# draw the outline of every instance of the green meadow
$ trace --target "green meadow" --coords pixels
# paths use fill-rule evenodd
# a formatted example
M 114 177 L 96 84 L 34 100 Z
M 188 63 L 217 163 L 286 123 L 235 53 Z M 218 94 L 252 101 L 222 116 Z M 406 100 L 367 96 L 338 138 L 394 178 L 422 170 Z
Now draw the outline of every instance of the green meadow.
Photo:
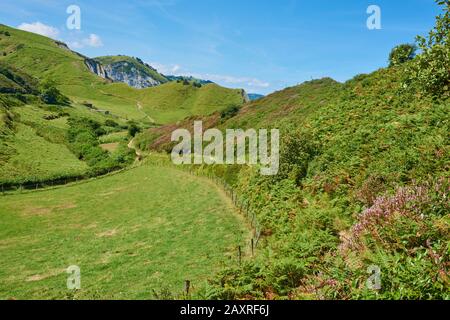
M 221 267 L 237 263 L 236 250 L 246 236 L 247 231 L 232 205 L 219 188 L 207 179 L 192 176 L 179 170 L 144 165 L 131 170 L 89 182 L 48 190 L 3 196 L 0 203 L 0 282 L 0 299 L 14 298 L 19 299 L 146 299 L 157 298 L 169 291 L 172 296 L 183 292 L 185 280 L 191 280 L 193 292 L 198 292 L 205 287 L 207 279 L 212 277 Z M 66 288 L 67 277 L 66 268 L 75 264 L 81 268 L 81 289 L 74 293 Z

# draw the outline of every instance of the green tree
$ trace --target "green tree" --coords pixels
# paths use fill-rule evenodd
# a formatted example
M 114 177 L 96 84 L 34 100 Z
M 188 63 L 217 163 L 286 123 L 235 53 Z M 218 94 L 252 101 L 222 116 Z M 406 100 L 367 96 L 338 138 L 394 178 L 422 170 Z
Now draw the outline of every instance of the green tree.
M 137 123 L 131 122 L 130 123 L 128 126 L 128 133 L 130 137 L 135 137 L 137 133 L 141 132 L 141 129 L 135 124 Z
M 428 37 L 417 36 L 417 43 L 422 53 L 415 58 L 413 62 L 406 67 L 407 77 L 403 87 L 410 88 L 418 87 L 418 89 L 428 94 L 435 96 L 446 97 L 450 96 L 450 12 L 450 0 L 436 0 L 437 4 L 443 7 L 443 13 L 436 18 L 436 26 L 429 32 Z
M 41 98 L 46 104 L 61 105 L 68 105 L 71 101 L 59 91 L 56 87 L 56 85 L 54 81 L 48 80 L 50 81 L 44 81 L 41 85 Z
M 402 44 L 393 48 L 389 56 L 389 65 L 390 67 L 399 65 L 411 60 L 415 58 L 417 47 L 413 44 Z

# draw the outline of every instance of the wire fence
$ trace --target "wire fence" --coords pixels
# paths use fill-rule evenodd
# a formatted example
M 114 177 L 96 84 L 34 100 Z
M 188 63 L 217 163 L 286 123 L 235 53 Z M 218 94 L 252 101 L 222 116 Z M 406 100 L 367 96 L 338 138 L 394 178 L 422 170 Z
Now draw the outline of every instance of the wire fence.
M 245 200 L 236 190 L 223 179 L 209 172 L 202 170 L 197 170 L 191 166 L 187 165 L 175 165 L 166 158 L 157 158 L 150 161 L 147 163 L 156 166 L 167 167 L 183 171 L 195 176 L 206 178 L 215 183 L 218 187 L 223 189 L 228 197 L 232 202 L 238 212 L 242 215 L 249 225 L 252 231 L 252 236 L 248 244 L 248 250 L 245 250 L 245 247 L 239 246 L 237 248 L 237 260 L 240 265 L 247 251 L 251 257 L 255 257 L 256 250 L 261 239 L 261 225 L 258 220 L 256 213 L 252 207 L 249 200 Z
M 78 184 L 87 182 L 118 174 L 135 168 L 138 165 L 133 165 L 128 167 L 123 168 L 119 167 L 107 169 L 95 174 L 91 174 L 85 173 L 83 174 L 56 178 L 39 181 L 29 181 L 20 183 L 10 182 L 0 183 L 0 195 L 6 195 L 12 193 L 32 191 L 39 190 L 45 190 L 63 186 L 68 184 L 72 184 L 76 183 Z
M 245 200 L 236 190 L 223 179 L 209 172 L 202 170 L 196 170 L 191 166 L 175 165 L 164 157 L 154 157 L 125 168 L 113 168 L 94 176 L 85 174 L 65 177 L 36 182 L 14 183 L 6 183 L 0 184 L 0 194 L 5 195 L 10 193 L 23 192 L 35 190 L 45 190 L 75 183 L 79 184 L 100 179 L 134 169 L 144 164 L 180 170 L 194 176 L 206 178 L 223 190 L 239 213 L 244 217 L 252 232 L 252 236 L 246 246 L 239 245 L 237 248 L 236 262 L 240 265 L 246 257 L 255 257 L 257 248 L 261 238 L 261 226 L 254 210 L 251 206 L 249 200 Z M 193 285 L 190 280 L 185 280 L 184 285 L 184 297 L 189 299 Z

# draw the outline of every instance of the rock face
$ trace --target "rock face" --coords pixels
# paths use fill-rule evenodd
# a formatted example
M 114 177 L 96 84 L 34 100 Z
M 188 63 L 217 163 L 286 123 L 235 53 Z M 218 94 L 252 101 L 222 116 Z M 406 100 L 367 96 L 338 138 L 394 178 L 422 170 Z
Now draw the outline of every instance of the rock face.
M 250 102 L 251 101 L 247 93 L 244 89 L 242 89 L 241 94 L 243 98 L 244 103 Z
M 161 84 L 161 82 L 153 78 L 147 74 L 143 71 L 138 69 L 132 64 L 128 62 L 116 62 L 109 65 L 104 66 L 104 70 L 109 78 L 116 82 L 123 82 L 134 88 L 141 89 L 156 86 Z
M 97 61 L 92 59 L 86 58 L 85 61 L 86 66 L 87 66 L 90 71 L 105 79 L 113 80 L 114 79 L 110 78 L 108 74 L 106 69 L 98 62 Z
M 155 69 L 138 58 L 119 55 L 120 56 L 107 56 L 95 58 L 93 59 L 85 58 L 85 62 L 90 71 L 103 78 L 108 79 L 114 82 L 123 82 L 134 88 L 141 89 L 157 86 L 170 80 L 166 78 Z

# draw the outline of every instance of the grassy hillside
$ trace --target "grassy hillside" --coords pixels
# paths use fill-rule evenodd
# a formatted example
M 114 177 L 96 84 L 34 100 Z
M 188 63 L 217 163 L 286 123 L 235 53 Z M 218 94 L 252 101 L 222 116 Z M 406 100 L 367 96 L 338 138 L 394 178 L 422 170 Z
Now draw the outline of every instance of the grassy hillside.
M 180 120 L 186 117 L 196 115 L 208 115 L 216 111 L 225 109 L 231 105 L 242 105 L 244 98 L 240 89 L 225 89 L 215 84 L 209 84 L 203 85 L 199 88 L 191 84 L 186 84 L 174 82 L 170 82 L 160 86 L 149 88 L 142 92 L 141 101 L 146 101 L 140 103 L 142 110 L 155 119 L 161 123 L 168 123 Z M 178 108 L 172 108 L 175 104 Z
M 148 299 L 169 297 L 183 292 L 184 282 L 187 278 L 192 281 L 192 291 L 198 291 L 206 284 L 206 280 L 222 266 L 236 262 L 234 257 L 236 248 L 247 235 L 231 204 L 211 182 L 171 169 L 142 166 L 135 169 L 109 177 L 90 182 L 57 189 L 2 197 L 0 204 L 0 256 L 0 299 L 43 299 Z M 71 265 L 78 265 L 81 270 L 81 289 L 70 297 L 66 285 L 68 274 L 64 271 Z
M 402 91 L 403 67 L 382 69 L 372 74 L 358 76 L 341 86 L 327 79 L 311 82 L 279 92 L 244 107 L 237 116 L 229 120 L 223 127 L 269 127 L 280 128 L 282 132 L 282 148 L 279 175 L 270 179 L 259 177 L 257 172 L 247 168 L 236 174 L 236 184 L 252 203 L 265 225 L 267 249 L 276 251 L 273 257 L 276 264 L 261 260 L 238 271 L 236 276 L 227 284 L 234 289 L 223 291 L 224 297 L 252 294 L 260 297 L 281 296 L 323 298 L 415 298 L 448 297 L 447 285 L 448 241 L 449 220 L 448 183 L 450 164 L 450 146 L 448 140 L 450 130 L 449 101 Z M 380 291 L 369 290 L 365 284 L 368 277 L 367 268 L 372 265 L 380 266 L 382 274 L 382 287 Z M 254 274 L 263 271 L 267 275 L 265 284 L 257 284 L 251 280 Z M 242 281 L 252 287 L 247 289 L 240 285 Z M 381 211 L 387 218 L 376 218 Z
M 23 72 L 13 67 L 3 63 L 0 63 L 0 93 L 13 93 L 30 94 L 38 92 L 38 82 L 34 78 Z
M 266 298 L 296 298 L 333 299 L 378 298 L 411 299 L 448 298 L 448 280 L 450 209 L 448 200 L 450 159 L 450 101 L 444 96 L 438 97 L 416 90 L 410 91 L 404 90 L 403 82 L 412 60 L 404 65 L 379 70 L 371 74 L 357 76 L 343 85 L 327 78 L 310 82 L 280 91 L 245 105 L 230 116 L 220 112 L 210 117 L 202 117 L 204 128 L 278 128 L 281 132 L 280 173 L 273 177 L 262 177 L 256 168 L 245 166 L 199 166 L 198 170 L 211 172 L 228 180 L 251 205 L 263 227 L 263 249 L 255 260 L 238 267 L 225 270 L 217 280 L 215 293 L 210 298 L 232 299 L 245 297 Z M 177 126 L 192 129 L 194 117 L 178 124 L 151 129 L 137 138 L 140 147 L 171 151 L 170 134 Z M 382 290 L 371 290 L 365 285 L 369 275 L 366 270 L 372 265 L 378 266 L 382 273 Z
M 126 131 L 130 125 L 129 120 L 133 120 L 138 127 L 147 127 L 154 124 L 175 121 L 194 114 L 208 114 L 232 104 L 241 104 L 243 100 L 241 90 L 226 89 L 213 84 L 202 86 L 179 82 L 167 83 L 156 88 L 141 90 L 134 89 L 123 83 L 111 83 L 91 73 L 85 65 L 85 57 L 69 50 L 64 44 L 42 36 L 0 25 L 0 122 L 1 136 L 0 140 L 1 184 L 35 182 L 51 180 L 61 177 L 70 177 L 82 174 L 96 174 L 122 166 L 130 160 L 130 151 L 126 150 L 127 140 L 131 139 L 127 134 L 121 139 L 113 141 L 101 136 Z M 100 57 L 105 62 L 112 62 L 120 58 L 140 63 L 136 58 L 122 57 Z M 54 102 L 45 101 L 49 92 L 57 95 Z M 113 148 L 105 148 L 100 143 L 121 143 Z M 75 131 L 81 134 L 68 140 L 68 134 Z M 83 128 L 83 122 L 92 124 L 90 128 Z M 107 121 L 115 123 L 115 127 L 107 126 Z M 30 150 L 33 145 L 37 146 Z
M 4 91 L 0 95 L 0 184 L 3 186 L 53 181 L 70 177 L 79 177 L 92 175 L 126 165 L 134 159 L 134 153 L 126 148 L 127 140 L 120 141 L 120 149 L 110 153 L 100 153 L 100 136 L 122 131 L 130 125 L 124 120 L 83 105 L 70 105 L 48 104 L 44 100 L 56 97 L 63 97 L 56 89 L 40 89 L 35 80 L 27 75 L 12 68 L 7 68 L 5 74 L 14 81 L 12 86 L 3 86 Z M 97 132 L 92 131 L 93 138 L 74 141 L 69 140 L 69 133 L 87 131 L 82 128 L 73 126 L 77 118 L 82 123 L 90 123 L 98 126 Z M 85 152 L 81 154 L 76 152 L 82 142 Z M 48 94 L 53 91 L 53 95 Z
M 37 181 L 42 180 L 49 180 L 55 177 L 60 176 L 62 172 L 68 175 L 79 175 L 87 171 L 87 165 L 75 157 L 64 144 L 52 143 L 37 135 L 36 131 L 30 127 L 22 124 L 18 124 L 16 129 L 17 131 L 13 139 L 6 144 L 10 147 L 14 149 L 14 154 L 9 158 L 7 162 L 2 164 L 0 171 L 1 182 Z
M 40 80 L 50 80 L 56 83 L 57 87 L 75 103 L 89 102 L 101 110 L 106 110 L 123 118 L 138 120 L 151 120 L 157 123 L 166 123 L 171 121 L 178 120 L 196 113 L 207 114 L 235 103 L 241 104 L 244 100 L 240 90 L 235 90 L 214 86 L 213 89 L 196 90 L 193 85 L 189 83 L 190 91 L 181 83 L 169 83 L 155 91 L 151 88 L 138 90 L 121 83 L 111 83 L 91 73 L 84 63 L 85 57 L 67 49 L 65 45 L 48 38 L 31 33 L 0 25 L 0 62 L 24 71 Z M 104 58 L 100 59 L 117 59 L 117 57 Z M 167 110 L 167 115 L 160 110 Z

